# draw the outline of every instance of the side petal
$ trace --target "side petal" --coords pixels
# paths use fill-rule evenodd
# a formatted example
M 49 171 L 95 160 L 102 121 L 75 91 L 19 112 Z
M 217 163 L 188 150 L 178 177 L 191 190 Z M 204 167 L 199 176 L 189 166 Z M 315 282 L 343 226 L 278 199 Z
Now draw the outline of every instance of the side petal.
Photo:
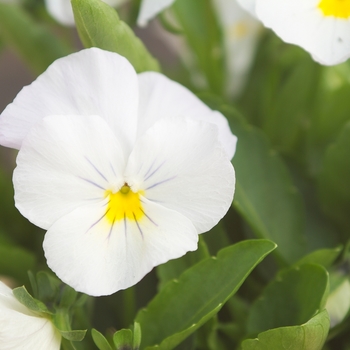
M 212 228 L 226 213 L 232 203 L 235 183 L 235 177 L 233 168 L 224 150 L 218 141 L 217 127 L 211 123 L 199 122 L 184 118 L 180 119 L 163 119 L 154 124 L 137 142 L 128 162 L 125 174 L 126 180 L 134 191 L 143 191 L 146 198 L 170 209 L 178 211 L 192 221 L 199 233 L 205 232 Z
M 140 11 L 138 16 L 137 23 L 140 26 L 144 26 L 159 13 L 172 4 L 175 0 L 143 0 L 141 4 Z
M 28 350 L 36 349 L 40 350 L 55 349 L 59 350 L 61 339 L 60 335 L 53 325 L 50 320 L 38 316 L 19 302 L 14 296 L 12 290 L 0 281 L 0 348 L 4 350 L 15 350 L 19 349 Z
M 287 0 L 283 1 L 275 0 L 265 0 L 263 1 L 257 1 L 256 12 L 258 17 L 266 27 L 270 28 L 285 42 L 297 45 L 310 53 L 315 60 L 325 65 L 333 65 L 344 62 L 350 57 L 350 18 L 337 18 L 333 16 L 325 16 L 318 7 L 320 0 Z
M 14 184 L 16 206 L 22 214 L 35 224 L 46 229 L 56 220 L 79 206 L 91 202 L 102 201 L 105 197 L 105 191 L 123 185 L 123 179 L 122 175 L 125 165 L 122 149 L 112 131 L 104 120 L 97 116 L 51 116 L 43 119 L 41 123 L 32 128 L 24 142 L 17 158 L 17 167 L 14 172 L 13 180 Z
M 78 208 L 59 220 L 50 228 L 45 236 L 43 245 L 48 265 L 58 276 L 58 277 L 78 291 L 94 296 L 108 295 L 136 284 L 155 266 L 183 255 L 188 251 L 197 249 L 198 234 L 189 219 L 178 213 L 148 201 L 142 197 L 142 209 L 145 215 L 137 221 L 126 219 L 110 223 L 106 217 L 107 202 L 100 206 L 96 205 L 90 205 Z
M 157 121 L 161 119 L 172 118 L 190 118 L 215 124 L 218 128 L 220 141 L 231 160 L 235 152 L 237 139 L 232 133 L 229 126 L 226 118 L 220 113 L 212 110 L 201 101 L 189 90 L 176 82 L 169 79 L 163 75 L 155 72 L 146 72 L 138 75 L 139 79 L 139 113 L 138 136 L 140 136 Z
M 6 311 L 1 310 L 0 315 L 0 348 L 3 350 L 16 350 L 20 349 L 27 350 L 31 350 L 35 349 L 42 350 L 60 350 L 61 336 L 50 320 L 45 318 L 32 315 L 30 316 L 16 312 L 5 310 Z
M 70 1 L 66 0 L 45 0 L 45 5 L 48 12 L 56 21 L 65 26 L 74 26 L 75 22 L 73 13 Z
M 90 48 L 57 60 L 41 75 L 30 85 L 22 89 L 15 99 L 13 103 L 9 104 L 0 116 L 0 144 L 9 147 L 20 149 L 23 140 L 31 128 L 45 116 L 56 115 L 98 115 L 105 119 L 120 141 L 128 145 L 126 151 L 130 151 L 136 135 L 138 95 L 138 85 L 137 76 L 131 64 L 123 57 L 118 54 L 94 48 Z

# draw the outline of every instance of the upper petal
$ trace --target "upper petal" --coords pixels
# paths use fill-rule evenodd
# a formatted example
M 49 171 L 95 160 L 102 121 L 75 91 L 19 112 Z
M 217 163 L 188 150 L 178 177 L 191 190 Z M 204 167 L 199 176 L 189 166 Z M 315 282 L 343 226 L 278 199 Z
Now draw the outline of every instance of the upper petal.
M 204 121 L 215 124 L 218 128 L 220 141 L 231 160 L 235 152 L 237 138 L 232 134 L 226 118 L 220 113 L 209 108 L 190 91 L 181 85 L 169 79 L 163 75 L 155 72 L 146 72 L 138 75 L 139 79 L 139 111 L 138 136 L 140 136 L 157 121 L 161 119 L 172 118 L 189 118 L 197 120 Z
M 146 198 L 168 208 L 178 211 L 192 221 L 199 233 L 207 231 L 213 227 L 226 213 L 232 202 L 235 182 L 234 171 L 229 159 L 218 140 L 217 128 L 214 124 L 181 118 L 175 119 L 163 119 L 154 124 L 137 142 L 128 162 L 125 173 L 126 180 L 135 191 L 142 190 Z
M 167 7 L 168 7 L 176 0 L 143 0 L 141 4 L 140 11 L 138 16 L 137 23 L 140 26 L 145 26 L 148 22 L 150 20 Z
M 51 116 L 45 118 L 30 131 L 17 157 L 17 167 L 14 172 L 15 203 L 21 213 L 36 225 L 46 229 L 62 216 L 79 206 L 91 202 L 104 200 L 106 190 L 114 186 L 121 186 L 123 182 L 122 174 L 126 166 L 121 147 L 112 131 L 104 120 L 97 116 Z
M 145 214 L 136 220 L 123 219 L 110 222 L 106 219 L 107 199 L 102 205 L 93 204 L 78 208 L 56 222 L 46 233 L 43 245 L 48 265 L 62 280 L 78 291 L 95 296 L 108 295 L 136 284 L 155 266 L 183 255 L 188 251 L 197 249 L 198 236 L 192 223 L 185 216 L 151 202 L 142 197 L 142 209 Z
M 138 94 L 137 76 L 131 64 L 123 57 L 118 54 L 94 48 L 90 48 L 57 60 L 29 86 L 23 88 L 12 103 L 7 106 L 0 117 L 0 144 L 19 149 L 30 128 L 46 116 L 53 115 L 98 115 L 105 119 L 121 142 L 127 144 L 125 151 L 129 152 L 135 138 L 137 122 Z

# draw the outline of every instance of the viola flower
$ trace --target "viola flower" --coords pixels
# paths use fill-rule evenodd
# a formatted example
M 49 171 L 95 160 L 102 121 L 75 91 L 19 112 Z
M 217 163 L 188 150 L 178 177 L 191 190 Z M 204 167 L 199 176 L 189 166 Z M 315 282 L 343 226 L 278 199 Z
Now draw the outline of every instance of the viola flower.
M 320 63 L 326 65 L 333 65 L 346 61 L 350 56 L 350 0 L 237 0 L 243 7 L 258 18 L 267 27 L 271 29 L 286 42 L 300 46 L 311 54 L 314 59 Z
M 232 202 L 235 180 L 234 171 L 230 161 L 235 151 L 236 138 L 230 131 L 227 121 L 221 114 L 210 109 L 185 88 L 158 73 L 148 72 L 137 75 L 129 62 L 118 54 L 92 48 L 57 60 L 29 86 L 24 88 L 0 116 L 0 144 L 20 149 L 14 174 L 15 198 L 17 209 L 34 224 L 47 230 L 43 245 L 49 267 L 65 282 L 77 290 L 94 296 L 110 294 L 135 284 L 156 265 L 181 256 L 197 247 L 198 234 L 208 231 L 224 216 Z
M 74 20 L 74 16 L 70 0 L 45 0 L 46 8 L 48 12 L 56 21 L 65 26 L 74 26 L 75 22 Z M 127 0 L 101 0 L 114 8 L 120 5 Z
M 61 336 L 50 320 L 30 310 L 18 301 L 13 294 L 12 290 L 0 281 L 0 348 L 4 350 L 31 350 L 35 349 L 40 350 L 60 350 Z

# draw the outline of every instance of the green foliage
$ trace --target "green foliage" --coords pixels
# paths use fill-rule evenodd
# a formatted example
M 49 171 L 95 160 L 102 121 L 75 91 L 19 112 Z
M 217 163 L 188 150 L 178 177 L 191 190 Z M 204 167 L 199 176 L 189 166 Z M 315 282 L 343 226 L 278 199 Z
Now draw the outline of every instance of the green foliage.
M 0 248 L 0 254 L 1 258 L 0 261 L 0 274 L 10 276 L 22 282 L 27 281 L 27 270 L 33 269 L 36 263 L 36 258 L 35 254 L 23 248 L 17 246 L 13 244 L 9 244 L 1 243 Z
M 92 329 L 91 333 L 93 338 L 94 342 L 99 350 L 113 350 L 111 346 L 105 337 L 99 332 L 95 329 Z
M 245 241 L 221 250 L 216 258 L 208 258 L 188 269 L 176 280 L 169 282 L 150 303 L 145 310 L 140 311 L 136 318 L 142 329 L 142 347 L 146 347 L 158 345 L 160 349 L 172 349 L 217 313 L 230 296 L 234 294 L 255 266 L 269 253 L 276 247 L 272 242 L 264 240 Z M 234 265 L 234 272 L 231 270 Z
M 277 275 L 276 279 L 269 284 L 263 292 L 258 300 L 255 301 L 250 310 L 247 325 L 248 334 L 254 334 L 274 328 L 303 324 L 309 320 L 315 313 L 324 307 L 329 288 L 327 271 L 319 265 L 306 264 L 299 267 L 289 269 L 284 271 Z
M 38 300 L 34 299 L 28 292 L 24 286 L 13 289 L 13 293 L 14 295 L 19 302 L 24 305 L 29 309 L 35 312 L 42 313 L 49 313 L 48 309 L 46 308 L 45 304 L 44 304 Z
M 77 27 L 81 39 L 85 47 L 98 47 L 102 49 L 118 53 L 128 59 L 138 73 L 145 71 L 159 71 L 160 69 L 157 61 L 152 57 L 143 44 L 140 39 L 136 37 L 128 25 L 119 19 L 117 12 L 112 8 L 99 0 L 72 0 L 72 4 Z
M 13 48 L 35 73 L 40 74 L 57 58 L 65 56 L 71 52 L 70 48 L 54 35 L 47 30 L 44 26 L 39 24 L 35 21 L 19 7 L 15 5 L 0 3 L 0 36 L 5 43 Z
M 305 324 L 298 326 L 285 327 L 273 329 L 267 331 L 259 334 L 257 339 L 251 339 L 245 340 L 242 344 L 242 350 L 311 350 L 321 350 L 327 336 L 329 327 L 329 318 L 327 312 L 324 310 L 312 318 Z
M 286 263 L 293 263 L 306 253 L 305 214 L 302 200 L 292 181 L 291 177 L 286 166 L 277 153 L 272 150 L 266 137 L 258 130 L 248 125 L 231 109 L 223 107 L 221 110 L 228 119 L 232 130 L 238 138 L 237 150 L 232 162 L 235 168 L 237 181 L 233 205 L 249 224 L 258 237 L 270 239 L 278 245 L 276 252 Z
M 319 193 L 325 212 L 332 218 L 347 232 L 349 232 L 350 226 L 350 221 L 348 208 L 350 207 L 350 184 L 349 180 L 350 176 L 350 164 L 348 160 L 350 159 L 350 122 L 348 122 L 342 129 L 334 144 L 331 144 L 328 148 L 324 160 L 322 171 L 319 176 Z M 350 237 L 348 233 L 346 237 Z

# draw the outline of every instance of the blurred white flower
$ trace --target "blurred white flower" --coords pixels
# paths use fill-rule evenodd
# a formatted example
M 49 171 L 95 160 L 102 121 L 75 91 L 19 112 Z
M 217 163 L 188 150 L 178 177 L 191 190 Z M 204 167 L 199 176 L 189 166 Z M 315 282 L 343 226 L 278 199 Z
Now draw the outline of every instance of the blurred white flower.
M 75 22 L 72 8 L 70 0 L 45 0 L 45 4 L 48 12 L 56 21 L 65 26 L 74 26 Z M 127 0 L 100 0 L 113 7 L 119 6 Z
M 237 0 L 212 0 L 214 9 L 216 12 L 223 31 L 223 36 L 226 55 L 226 69 L 228 74 L 227 78 L 226 91 L 229 96 L 235 96 L 239 94 L 243 87 L 254 57 L 261 28 L 261 23 L 244 10 L 238 5 Z M 146 25 L 150 19 L 172 4 L 176 0 L 143 0 L 141 4 L 138 20 L 138 24 L 142 26 Z M 179 42 L 178 37 L 165 41 L 169 44 L 176 45 L 179 49 L 177 50 L 186 65 L 193 71 L 193 61 L 188 53 L 189 49 L 184 43 Z
M 0 117 L 0 144 L 11 147 L 20 148 L 14 178 L 16 207 L 33 223 L 47 230 L 44 242 L 45 255 L 49 266 L 62 280 L 77 290 L 92 295 L 106 295 L 134 285 L 156 265 L 181 256 L 197 247 L 198 234 L 210 230 L 226 213 L 232 202 L 235 178 L 230 160 L 235 152 L 236 138 L 230 131 L 227 121 L 220 113 L 211 110 L 185 88 L 158 73 L 148 72 L 137 75 L 128 61 L 117 54 L 93 48 L 57 60 L 32 84 L 21 91 Z
M 260 20 L 267 27 L 271 29 L 286 42 L 300 46 L 311 54 L 315 60 L 324 65 L 333 65 L 346 61 L 350 56 L 350 0 L 237 0 L 241 5 Z
M 34 350 L 60 350 L 61 336 L 50 320 L 30 310 L 19 302 L 14 296 L 12 290 L 0 281 L 0 349 L 5 350 Z

